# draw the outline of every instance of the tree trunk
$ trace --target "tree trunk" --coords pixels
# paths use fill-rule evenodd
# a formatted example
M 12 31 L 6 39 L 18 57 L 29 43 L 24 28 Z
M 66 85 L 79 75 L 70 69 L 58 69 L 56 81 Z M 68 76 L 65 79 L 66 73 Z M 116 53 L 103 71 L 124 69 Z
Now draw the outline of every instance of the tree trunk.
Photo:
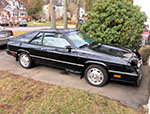
M 76 19 L 77 23 L 76 24 L 76 28 L 78 28 L 79 24 L 79 19 L 80 13 L 79 15 L 80 11 L 80 0 L 78 0 L 77 3 L 77 10 Z
M 56 29 L 56 19 L 55 6 L 55 0 L 50 0 L 50 6 L 51 20 L 51 27 L 52 29 Z
M 68 8 L 68 3 L 67 2 L 69 1 L 65 0 L 64 1 L 64 29 L 67 29 L 68 28 L 67 24 L 68 22 L 67 18 L 68 18 L 67 14 Z

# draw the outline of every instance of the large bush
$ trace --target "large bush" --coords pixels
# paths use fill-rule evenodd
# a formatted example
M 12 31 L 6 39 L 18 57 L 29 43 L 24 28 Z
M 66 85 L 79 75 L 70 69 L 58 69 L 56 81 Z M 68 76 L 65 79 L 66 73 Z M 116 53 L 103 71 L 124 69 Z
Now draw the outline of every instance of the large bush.
M 140 13 L 140 8 L 137 6 L 135 6 L 131 3 L 124 0 L 98 0 L 96 1 L 95 1 L 91 10 L 91 11 L 88 12 L 87 16 L 88 20 L 84 24 L 80 26 L 80 30 L 87 33 L 88 34 L 92 37 L 104 43 L 109 44 L 115 44 L 115 45 L 127 47 L 132 48 L 136 48 L 140 45 L 141 41 L 141 34 L 143 31 L 144 26 L 145 28 L 144 22 L 146 21 L 146 17 L 145 13 L 141 12 Z

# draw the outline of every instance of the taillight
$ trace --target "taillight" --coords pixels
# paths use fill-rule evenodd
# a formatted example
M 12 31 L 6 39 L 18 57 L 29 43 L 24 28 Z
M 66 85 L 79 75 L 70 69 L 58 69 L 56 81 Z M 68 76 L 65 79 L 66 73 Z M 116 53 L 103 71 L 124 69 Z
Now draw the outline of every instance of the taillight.
M 9 45 L 7 45 L 7 49 L 9 49 Z
M 11 32 L 11 36 L 13 36 L 14 35 L 12 31 Z

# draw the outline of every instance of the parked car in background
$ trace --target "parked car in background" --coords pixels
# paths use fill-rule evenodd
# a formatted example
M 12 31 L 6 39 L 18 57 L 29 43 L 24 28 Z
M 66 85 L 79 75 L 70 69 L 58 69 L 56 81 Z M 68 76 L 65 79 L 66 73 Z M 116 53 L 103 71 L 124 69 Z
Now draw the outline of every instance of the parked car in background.
M 43 18 L 39 18 L 39 22 L 44 23 L 47 21 Z
M 9 22 L 8 22 L 7 18 L 3 17 L 0 17 L 0 26 L 8 26 L 9 24 Z
M 17 26 L 19 26 L 19 19 L 15 19 L 14 21 L 14 25 Z
M 108 80 L 114 80 L 116 81 L 132 83 L 139 86 L 140 82 L 142 78 L 142 74 L 140 68 L 142 64 L 142 60 L 140 55 L 137 51 L 133 51 L 128 49 L 120 48 L 108 45 L 102 44 L 89 37 L 88 35 L 77 30 L 37 30 L 17 37 L 8 42 L 8 47 L 6 51 L 10 55 L 14 56 L 19 61 L 20 65 L 24 68 L 30 68 L 33 63 L 38 63 L 52 66 L 60 68 L 70 72 L 77 73 L 81 73 L 81 78 L 85 77 L 88 83 L 94 86 L 102 86 L 107 83 Z
M 19 18 L 19 26 L 27 26 L 27 20 L 22 18 Z
M 80 24 L 84 24 L 84 19 L 82 18 L 80 18 L 79 21 Z
M 11 30 L 4 30 L 0 25 L 0 45 L 4 45 L 8 43 L 7 42 L 11 39 L 14 38 L 13 33 Z

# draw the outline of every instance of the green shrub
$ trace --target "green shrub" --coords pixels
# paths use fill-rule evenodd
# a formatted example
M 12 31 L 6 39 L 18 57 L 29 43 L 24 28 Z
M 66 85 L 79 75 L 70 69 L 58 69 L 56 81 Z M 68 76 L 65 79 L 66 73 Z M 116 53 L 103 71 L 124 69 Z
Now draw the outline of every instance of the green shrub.
M 95 1 L 91 10 L 91 11 L 88 12 L 87 15 L 88 20 L 84 24 L 80 26 L 80 30 L 88 34 L 92 37 L 96 39 L 101 42 L 108 44 L 115 44 L 115 45 L 127 47 L 132 48 L 136 48 L 140 45 L 141 41 L 141 34 L 143 31 L 144 26 L 145 28 L 144 22 L 146 21 L 146 17 L 145 13 L 141 12 L 140 13 L 140 8 L 137 6 L 135 6 L 131 3 L 126 1 L 120 0 L 99 0 Z

